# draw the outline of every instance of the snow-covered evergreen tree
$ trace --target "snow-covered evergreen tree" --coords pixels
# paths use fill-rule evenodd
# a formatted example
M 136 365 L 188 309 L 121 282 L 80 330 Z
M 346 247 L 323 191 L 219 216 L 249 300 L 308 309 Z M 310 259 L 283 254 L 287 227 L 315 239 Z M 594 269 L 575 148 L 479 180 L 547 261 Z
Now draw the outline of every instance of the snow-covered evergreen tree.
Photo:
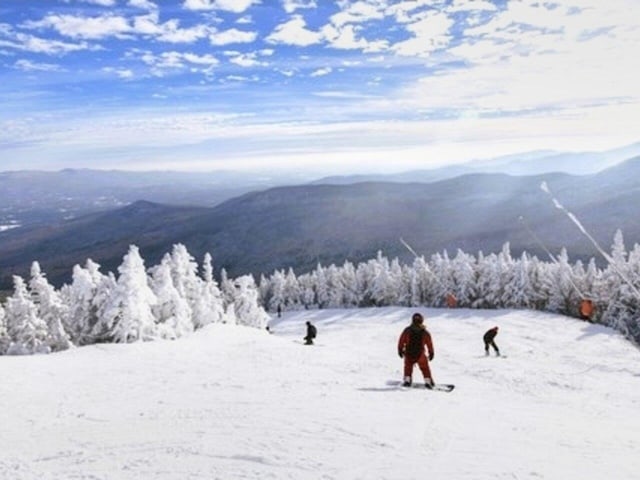
M 324 275 L 326 282 L 326 296 L 325 307 L 330 308 L 340 308 L 343 306 L 344 288 L 342 281 L 342 276 L 338 268 L 333 263 L 325 270 Z
M 458 249 L 456 256 L 450 263 L 452 282 L 454 286 L 452 292 L 456 298 L 458 307 L 470 307 L 476 298 L 475 258 Z
M 578 304 L 581 299 L 573 281 L 573 270 L 569 262 L 567 251 L 563 248 L 560 253 L 556 258 L 557 262 L 549 266 L 547 280 L 550 297 L 548 303 L 548 309 L 553 312 L 561 313 L 567 315 L 576 315 L 578 310 Z
M 235 287 L 235 291 L 233 305 L 233 310 L 237 319 L 237 324 L 259 328 L 265 328 L 269 319 L 269 315 L 266 312 L 258 303 L 258 293 L 255 281 L 252 275 L 245 275 L 235 279 L 234 283 Z
M 235 294 L 235 289 L 233 281 L 229 278 L 226 269 L 222 267 L 220 274 L 220 289 L 222 294 L 223 302 L 226 311 L 228 305 L 232 304 Z
M 31 272 L 31 278 L 29 284 L 32 299 L 37 308 L 36 313 L 47 325 L 47 334 L 46 343 L 53 352 L 65 350 L 71 347 L 72 345 L 69 335 L 65 330 L 63 323 L 67 322 L 69 311 L 68 307 L 62 300 L 59 294 L 52 285 L 50 285 L 40 267 L 39 263 L 36 261 L 32 263 Z
M 151 307 L 158 301 L 148 284 L 148 279 L 142 258 L 137 247 L 133 244 L 123 259 L 123 263 L 118 267 L 119 275 L 115 287 L 106 304 L 99 320 L 94 329 L 96 338 L 105 341 L 113 341 L 119 343 L 125 343 L 140 340 L 151 340 L 157 336 L 156 324 Z
M 201 326 L 206 324 L 210 321 L 207 317 L 208 313 L 200 302 L 200 296 L 203 289 L 203 281 L 198 275 L 198 265 L 194 258 L 190 255 L 186 247 L 182 244 L 177 244 L 173 246 L 172 251 L 169 257 L 169 261 L 174 286 L 178 291 L 181 297 L 185 299 L 191 311 L 192 321 L 195 326 Z
M 174 339 L 185 335 L 193 331 L 194 327 L 191 318 L 191 311 L 185 298 L 182 297 L 174 285 L 171 273 L 170 257 L 165 256 L 160 264 L 152 269 L 151 288 L 158 300 L 150 307 L 157 325 L 159 337 L 167 339 Z
M 318 308 L 326 308 L 329 302 L 328 290 L 328 286 L 324 266 L 323 268 L 319 263 L 313 273 L 314 278 L 315 282 L 315 298 Z
M 0 355 L 5 354 L 9 346 L 10 342 L 6 327 L 5 312 L 4 308 L 0 302 Z
M 270 279 L 271 288 L 270 289 L 271 294 L 267 307 L 269 311 L 276 312 L 279 307 L 284 310 L 285 306 L 285 276 L 283 272 L 276 269 Z
M 415 257 L 410 273 L 410 305 L 412 306 L 431 305 L 433 301 L 433 294 L 434 274 L 432 273 L 428 264 L 423 257 Z
M 200 284 L 201 292 L 195 302 L 193 319 L 195 328 L 200 328 L 210 323 L 219 323 L 223 321 L 224 315 L 224 305 L 223 296 L 218 284 L 213 275 L 213 267 L 212 258 L 210 254 L 206 252 L 203 263 L 203 280 Z
M 342 303 L 345 308 L 350 308 L 357 307 L 360 301 L 357 288 L 358 286 L 356 271 L 354 265 L 350 262 L 346 261 L 342 267 L 340 273 L 341 277 L 340 281 L 343 287 L 343 299 Z
M 530 264 L 529 257 L 524 251 L 519 260 L 512 263 L 510 271 L 509 281 L 504 284 L 503 299 L 503 305 L 507 308 L 528 308 L 532 302 L 532 298 L 534 294 L 530 282 L 530 276 L 529 272 Z
M 45 321 L 38 317 L 36 304 L 34 303 L 23 279 L 18 276 L 14 276 L 14 293 L 7 299 L 5 308 L 7 333 L 10 340 L 10 344 L 7 350 L 7 354 L 15 354 L 50 353 L 50 348 L 47 344 L 47 326 Z
M 285 302 L 284 308 L 288 309 L 293 310 L 299 309 L 302 303 L 302 293 L 297 277 L 294 272 L 292 268 L 289 268 L 286 275 L 284 280 Z
M 84 268 L 79 265 L 74 265 L 71 284 L 64 287 L 61 294 L 68 309 L 68 331 L 74 343 L 80 345 L 91 343 L 91 332 L 97 320 L 97 311 L 94 305 L 94 300 L 97 286 L 94 282 L 94 278 L 89 270 Z
M 301 297 L 302 307 L 305 309 L 313 308 L 316 304 L 315 295 L 315 285 L 313 272 L 309 274 L 303 274 L 298 277 L 298 281 L 301 291 Z

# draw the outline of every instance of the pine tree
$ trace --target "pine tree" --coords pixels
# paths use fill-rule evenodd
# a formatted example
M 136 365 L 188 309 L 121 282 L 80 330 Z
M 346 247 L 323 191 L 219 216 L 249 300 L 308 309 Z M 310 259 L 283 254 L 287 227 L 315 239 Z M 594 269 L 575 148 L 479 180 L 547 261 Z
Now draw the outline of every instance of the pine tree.
M 578 304 L 580 299 L 573 282 L 573 270 L 569 263 L 567 251 L 564 247 L 556 258 L 557 262 L 549 266 L 547 280 L 549 286 L 550 296 L 548 303 L 548 310 L 559 313 L 566 315 L 575 315 L 578 310 Z
M 37 316 L 43 320 L 47 325 L 48 332 L 46 342 L 53 352 L 69 349 L 72 345 L 70 338 L 63 325 L 67 320 L 69 314 L 69 310 L 66 304 L 64 304 L 58 292 L 50 285 L 40 267 L 37 261 L 32 263 L 31 272 L 31 278 L 29 284 L 32 299 L 37 308 Z
M 223 302 L 225 309 L 226 310 L 229 305 L 233 303 L 235 293 L 235 289 L 233 281 L 229 278 L 226 269 L 222 267 L 221 271 L 220 288 L 222 294 Z
M 170 262 L 169 258 L 165 256 L 160 264 L 152 270 L 151 287 L 157 299 L 156 303 L 151 306 L 154 318 L 157 325 L 159 337 L 167 339 L 174 339 L 185 335 L 193 331 L 193 324 L 191 320 L 191 311 L 187 302 L 180 294 L 173 284 Z
M 298 281 L 302 292 L 302 304 L 306 310 L 313 307 L 317 304 L 316 299 L 314 285 L 315 285 L 314 278 L 314 274 L 306 274 L 298 277 Z
M 14 293 L 7 299 L 5 308 L 7 332 L 11 343 L 7 351 L 8 354 L 18 354 L 49 353 L 50 349 L 47 344 L 47 325 L 37 314 L 37 307 L 31 298 L 31 296 L 23 279 L 18 276 L 14 276 Z
M 136 246 L 132 245 L 123 259 L 123 263 L 118 267 L 119 275 L 114 290 L 106 303 L 100 319 L 94 329 L 96 338 L 105 341 L 113 341 L 119 343 L 124 343 L 142 340 L 152 340 L 157 334 L 155 321 L 151 307 L 158 301 L 148 284 L 148 280 L 143 261 Z
M 326 299 L 325 306 L 328 308 L 340 308 L 343 306 L 344 288 L 341 275 L 338 268 L 333 263 L 325 270 L 326 290 Z
M 63 290 L 64 301 L 68 309 L 68 331 L 74 343 L 81 345 L 85 345 L 92 342 L 91 332 L 97 320 L 96 309 L 94 305 L 94 298 L 96 294 L 97 286 L 94 282 L 94 278 L 89 270 L 84 268 L 79 265 L 74 265 L 71 284 L 66 286 Z
M 349 308 L 357 307 L 360 302 L 357 279 L 356 270 L 354 266 L 351 262 L 346 261 L 340 271 L 341 277 L 341 283 L 343 286 L 343 303 L 344 307 Z
M 454 287 L 452 292 L 455 296 L 457 301 L 457 305 L 461 307 L 468 307 L 472 305 L 475 300 L 476 294 L 476 285 L 475 258 L 458 249 L 456 257 L 450 262 L 453 279 L 453 283 Z
M 235 288 L 235 292 L 233 304 L 234 306 L 234 311 L 238 324 L 263 329 L 265 328 L 269 319 L 269 315 L 265 311 L 258 303 L 258 293 L 255 281 L 252 275 L 246 275 L 238 278 L 234 281 Z
M 10 341 L 6 327 L 5 310 L 0 302 L 0 355 L 4 355 L 9 347 Z
M 423 257 L 415 257 L 410 273 L 410 306 L 417 306 L 430 305 L 433 303 L 434 295 L 434 287 L 433 286 L 435 282 L 434 276 L 428 264 Z
M 270 279 L 270 290 L 271 294 L 269 302 L 267 306 L 268 310 L 275 313 L 279 307 L 284 309 L 285 305 L 285 276 L 282 271 L 276 269 Z
M 213 269 L 212 258 L 210 254 L 206 252 L 203 263 L 203 282 L 200 282 L 201 291 L 194 305 L 194 320 L 195 328 L 200 328 L 210 323 L 219 323 L 223 321 L 224 313 L 224 303 L 222 293 L 213 275 Z
M 286 309 L 295 310 L 299 309 L 302 302 L 301 298 L 302 296 L 302 292 L 297 278 L 292 268 L 289 268 L 286 275 L 284 280 L 285 302 L 284 306 Z

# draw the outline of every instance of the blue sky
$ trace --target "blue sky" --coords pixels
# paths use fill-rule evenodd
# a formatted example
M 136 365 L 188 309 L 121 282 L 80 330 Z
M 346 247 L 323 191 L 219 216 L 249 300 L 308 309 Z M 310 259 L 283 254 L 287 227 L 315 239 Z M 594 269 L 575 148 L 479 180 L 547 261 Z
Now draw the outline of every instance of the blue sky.
M 637 129 L 640 118 L 640 2 L 636 0 L 191 0 L 169 1 L 135 0 L 0 0 L 0 170 L 80 168 L 215 170 L 220 169 L 303 169 L 323 172 L 399 171 L 537 149 L 600 150 L 640 141 Z

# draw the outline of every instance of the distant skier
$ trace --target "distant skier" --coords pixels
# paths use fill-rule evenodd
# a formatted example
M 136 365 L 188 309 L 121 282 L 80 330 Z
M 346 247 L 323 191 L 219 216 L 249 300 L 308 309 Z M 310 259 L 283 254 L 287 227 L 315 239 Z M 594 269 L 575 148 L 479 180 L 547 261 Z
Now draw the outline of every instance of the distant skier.
M 485 348 L 485 355 L 489 357 L 489 347 L 491 346 L 495 350 L 496 356 L 500 356 L 499 350 L 494 340 L 498 333 L 498 325 L 486 331 L 483 337 L 484 344 Z
M 315 339 L 317 335 L 317 330 L 315 326 L 308 321 L 306 323 L 307 329 L 307 333 L 305 337 L 304 336 L 305 344 L 306 345 L 312 345 L 313 343 L 313 339 Z
M 424 326 L 424 317 L 419 313 L 414 313 L 412 317 L 412 324 L 404 329 L 398 340 L 398 354 L 400 358 L 404 358 L 404 386 L 411 386 L 412 382 L 412 374 L 414 366 L 417 363 L 423 375 L 426 388 L 432 389 L 435 384 L 431 374 L 429 363 L 434 357 L 434 350 L 431 336 Z M 428 358 L 425 352 L 426 345 L 428 352 Z

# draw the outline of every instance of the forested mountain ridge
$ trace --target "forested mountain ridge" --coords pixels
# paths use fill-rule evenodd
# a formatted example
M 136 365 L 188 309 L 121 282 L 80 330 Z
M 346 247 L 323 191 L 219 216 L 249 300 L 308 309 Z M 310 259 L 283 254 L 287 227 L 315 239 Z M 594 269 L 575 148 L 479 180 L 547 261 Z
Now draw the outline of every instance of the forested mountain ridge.
M 517 177 L 501 174 L 472 174 L 431 183 L 362 183 L 351 185 L 306 185 L 274 188 L 242 195 L 212 208 L 177 207 L 141 202 L 119 209 L 66 222 L 54 227 L 8 231 L 0 234 L 0 273 L 4 287 L 10 285 L 12 273 L 25 274 L 31 261 L 38 260 L 53 282 L 59 283 L 68 279 L 73 265 L 90 257 L 108 270 L 117 267 L 129 243 L 138 245 L 146 259 L 154 263 L 175 243 L 184 243 L 197 259 L 207 252 L 212 252 L 216 269 L 225 267 L 231 275 L 270 273 L 275 269 L 292 267 L 299 272 L 309 271 L 319 262 L 325 264 L 362 261 L 374 257 L 379 249 L 390 257 L 398 256 L 408 261 L 410 255 L 398 239 L 404 238 L 421 254 L 428 255 L 445 250 L 453 252 L 460 248 L 469 253 L 499 251 L 505 242 L 510 242 L 514 256 L 524 250 L 542 257 L 547 255 L 521 222 L 522 218 L 551 251 L 557 253 L 561 247 L 567 247 L 570 257 L 586 259 L 596 255 L 595 249 L 563 213 L 556 209 L 549 196 L 539 188 L 543 180 L 563 204 L 580 218 L 587 229 L 605 246 L 610 245 L 616 230 L 621 228 L 628 244 L 640 240 L 640 225 L 636 222 L 640 190 L 637 180 L 640 167 L 640 156 L 594 175 L 578 176 L 559 174 Z

